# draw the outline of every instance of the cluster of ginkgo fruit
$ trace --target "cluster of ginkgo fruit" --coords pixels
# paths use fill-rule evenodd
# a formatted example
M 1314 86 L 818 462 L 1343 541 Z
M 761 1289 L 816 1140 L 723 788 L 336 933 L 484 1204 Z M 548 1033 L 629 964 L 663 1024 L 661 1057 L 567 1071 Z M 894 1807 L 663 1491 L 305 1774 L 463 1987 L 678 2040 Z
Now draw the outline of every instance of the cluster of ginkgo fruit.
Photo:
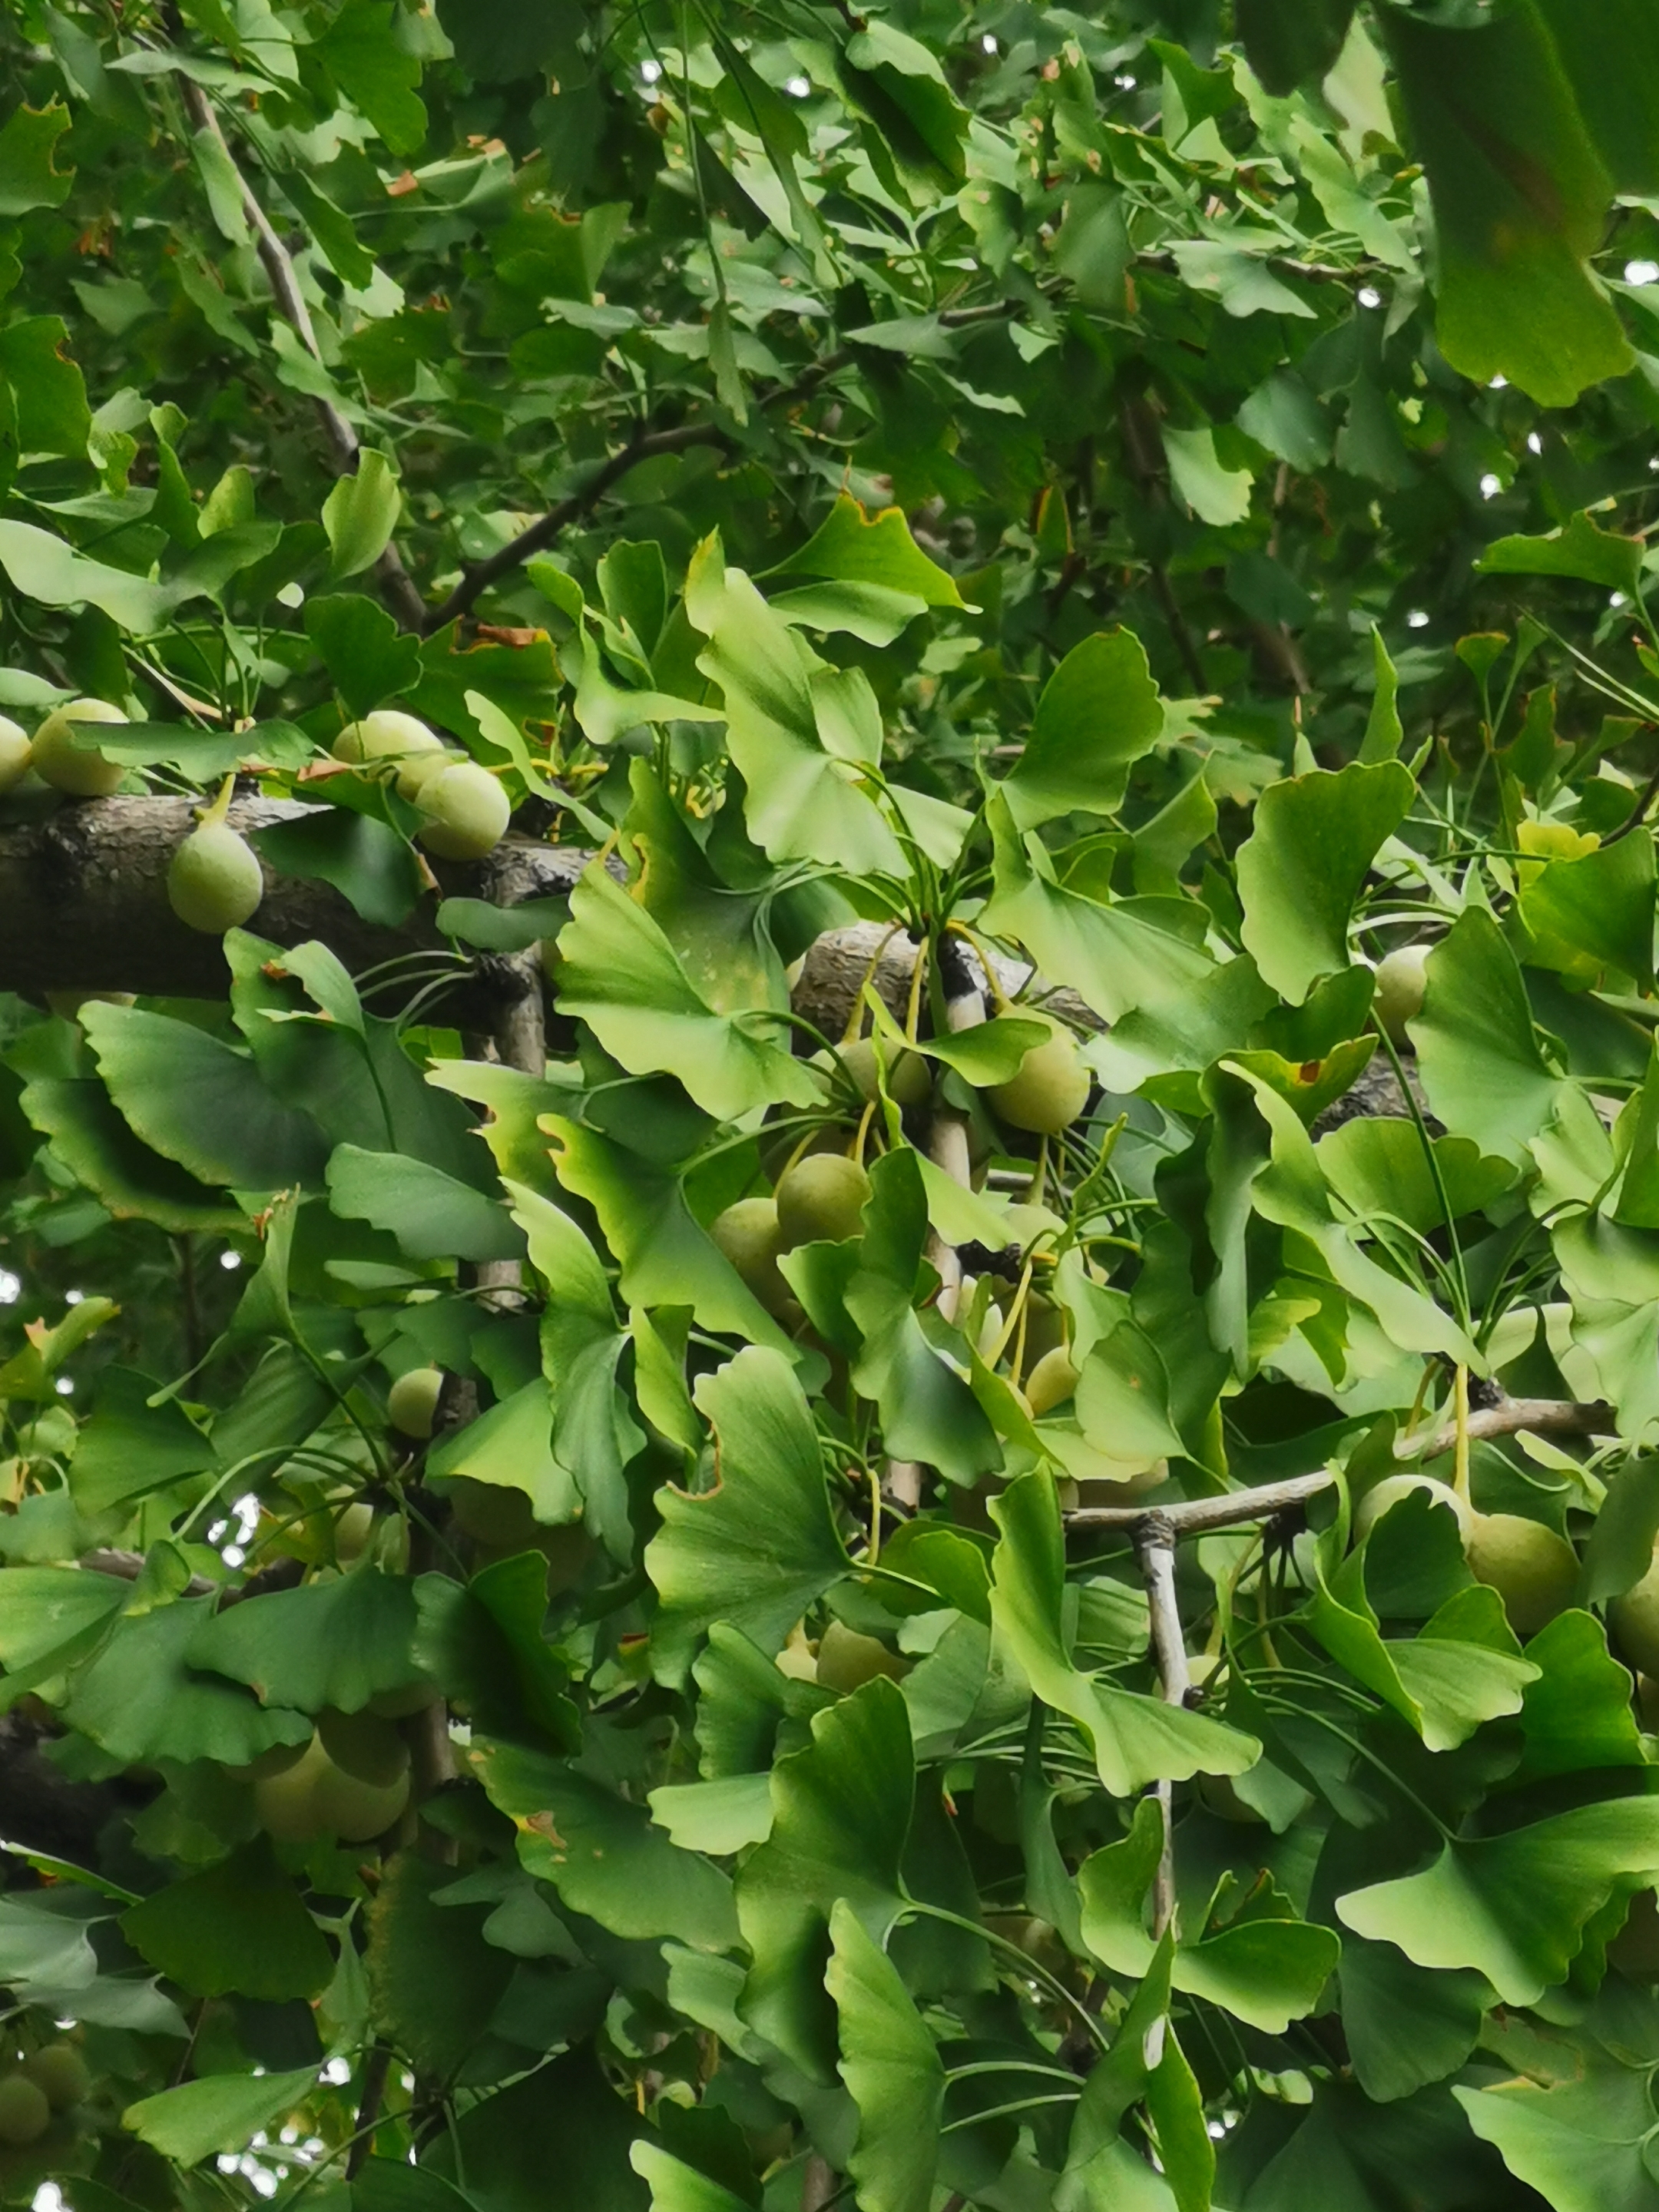
M 72 2043 L 58 2040 L 25 2053 L 12 2048 L 4 2054 L 0 2079 L 0 2144 L 16 2150 L 33 2144 L 46 2136 L 56 2117 L 82 2104 L 93 2088 L 92 2078 L 82 2053 Z
M 862 1234 L 873 1187 L 864 1160 L 866 1139 L 885 1099 L 902 1115 L 921 1109 L 936 1096 L 936 1066 L 923 1050 L 872 1034 L 849 1038 L 814 1060 L 825 1083 L 826 1111 L 808 1116 L 805 1135 L 789 1132 L 768 1153 L 769 1189 L 744 1196 L 726 1207 L 710 1224 L 710 1235 L 760 1304 L 787 1328 L 802 1329 L 806 1316 L 779 1262 L 805 1245 L 842 1243 Z M 1028 1047 L 1006 1079 L 979 1089 L 976 1100 L 1000 1129 L 1048 1142 L 1071 1127 L 1085 1113 L 1093 1083 L 1072 1030 L 1056 1015 L 1009 1003 L 991 1021 L 1035 1024 L 1047 1033 Z M 1066 1351 L 1061 1314 L 1026 1285 L 1023 1300 L 1021 1394 L 1030 1412 L 1038 1416 L 1072 1396 L 1078 1378 Z M 1012 1341 L 1007 1316 L 970 1277 L 941 1292 L 945 1317 L 969 1328 L 982 1357 L 993 1358 Z
M 418 717 L 394 710 L 380 710 L 347 726 L 332 744 L 333 757 L 344 767 L 390 781 L 421 816 L 417 838 L 436 857 L 457 860 L 481 860 L 498 844 L 510 823 L 511 802 L 501 781 L 489 770 L 449 747 Z M 264 872 L 257 852 L 228 819 L 235 782 L 229 777 L 173 854 L 166 880 L 169 902 L 178 919 L 194 930 L 218 936 L 250 921 L 264 896 Z M 112 797 L 128 774 L 125 764 L 76 732 L 77 726 L 125 724 L 123 710 L 100 698 L 70 699 L 46 715 L 32 738 L 15 723 L 0 717 L 0 799 L 33 781 L 70 798 L 88 799 Z

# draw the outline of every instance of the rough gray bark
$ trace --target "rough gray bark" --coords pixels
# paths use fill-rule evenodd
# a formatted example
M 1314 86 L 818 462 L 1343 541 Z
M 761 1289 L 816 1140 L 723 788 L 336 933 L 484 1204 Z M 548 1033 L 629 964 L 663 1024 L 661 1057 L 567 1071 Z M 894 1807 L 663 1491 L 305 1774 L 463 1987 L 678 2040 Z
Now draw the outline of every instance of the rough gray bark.
M 0 988 L 39 998 L 47 991 L 129 992 L 144 995 L 222 997 L 228 977 L 221 941 L 180 924 L 167 902 L 165 877 L 172 854 L 192 827 L 190 800 L 118 796 L 58 807 L 40 819 L 0 824 Z M 428 904 L 395 931 L 363 922 L 343 896 L 325 884 L 266 872 L 266 898 L 247 927 L 283 946 L 321 939 L 354 973 L 410 951 L 444 948 Z M 475 865 L 437 863 L 434 872 L 447 894 L 479 897 L 502 907 L 568 890 L 591 855 L 510 838 Z M 445 1018 L 494 1030 L 507 1007 L 536 985 L 524 961 L 486 956 L 475 960 L 444 1009 Z M 233 804 L 228 820 L 244 834 L 299 818 L 311 810 L 296 802 L 249 799 Z
M 792 1005 L 833 1042 L 841 1039 L 866 980 L 872 984 L 896 1021 L 905 1020 L 918 948 L 914 939 L 889 925 L 863 921 L 820 936 L 802 957 L 792 986 Z M 1103 1022 L 1076 993 L 1064 988 L 1036 994 L 1045 1006 L 1083 1030 L 1099 1030 Z M 1008 997 L 1024 987 L 1033 972 L 1030 964 L 1000 956 L 990 952 L 997 984 Z M 964 943 L 957 940 L 972 975 L 982 982 L 984 970 Z

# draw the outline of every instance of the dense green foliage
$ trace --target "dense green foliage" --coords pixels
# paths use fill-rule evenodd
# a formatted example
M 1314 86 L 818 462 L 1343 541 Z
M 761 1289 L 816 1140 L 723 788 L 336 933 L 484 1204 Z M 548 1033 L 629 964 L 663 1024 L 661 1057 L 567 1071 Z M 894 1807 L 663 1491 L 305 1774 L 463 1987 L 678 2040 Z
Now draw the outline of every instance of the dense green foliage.
M 1659 1092 L 1653 829 L 1659 659 L 1645 533 L 1659 515 L 1659 39 L 1635 0 L 1360 10 L 1328 0 L 1170 7 L 570 5 L 554 0 L 182 0 L 179 9 L 4 0 L 0 69 L 0 878 L 46 822 L 58 901 L 95 823 L 188 793 L 203 818 L 88 973 L 35 978 L 0 944 L 0 2192 L 94 2212 L 307 2200 L 310 2212 L 1135 2212 L 1653 2211 L 1659 1968 Z M 1305 1513 L 1182 1540 L 1176 1579 L 1194 1689 L 1165 1701 L 1131 1529 L 1068 1516 L 1200 1498 L 1332 1468 Z M 123 959 L 173 921 L 224 945 L 217 994 L 125 997 Z M 491 904 L 470 872 L 512 836 L 597 856 L 562 896 Z M 283 929 L 291 892 L 325 882 L 386 945 L 367 965 Z M 547 978 L 545 1065 L 476 1009 L 528 965 Z M 1172 1809 L 1175 1920 L 1157 1924 L 1162 1785 Z M 842 1001 L 793 964 L 841 932 Z M 310 806 L 242 831 L 249 793 Z

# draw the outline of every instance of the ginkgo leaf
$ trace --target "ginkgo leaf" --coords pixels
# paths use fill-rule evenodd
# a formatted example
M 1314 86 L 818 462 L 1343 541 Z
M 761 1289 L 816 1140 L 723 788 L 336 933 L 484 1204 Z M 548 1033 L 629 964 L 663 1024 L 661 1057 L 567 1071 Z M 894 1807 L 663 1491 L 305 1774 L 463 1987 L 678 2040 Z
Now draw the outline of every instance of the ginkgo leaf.
M 1249 1769 L 1261 1755 L 1260 1743 L 1220 1723 L 1147 1694 L 1117 1688 L 1077 1668 L 1068 1655 L 1061 1633 L 1065 1559 L 1059 1509 L 1052 1475 L 1038 1472 L 1018 1478 L 991 1505 L 1001 1536 L 994 1557 L 991 1606 L 994 1622 L 1042 1701 L 1074 1718 L 1089 1739 L 1103 1785 L 1115 1796 L 1130 1796 L 1158 1779 L 1183 1779 L 1200 1772 L 1233 1776 Z
M 645 1565 L 660 1600 L 652 1639 L 653 1662 L 665 1680 L 682 1681 L 703 1637 L 716 1620 L 738 1630 L 769 1652 L 776 1650 L 805 1609 L 847 1571 L 848 1560 L 830 1510 L 817 1439 L 806 1400 L 781 1356 L 754 1346 L 697 1385 L 696 1403 L 714 1428 L 718 1483 L 712 1489 L 690 1493 L 672 1486 L 657 1493 L 662 1527 L 645 1552 Z
M 915 1770 L 908 1712 L 896 1686 L 878 1677 L 814 1717 L 810 1745 L 779 1761 L 772 1770 L 774 1818 L 770 1834 L 742 1866 L 735 1886 L 738 1921 L 753 1957 L 740 2008 L 743 2017 L 815 2080 L 834 2080 L 835 2027 L 824 1987 L 832 1910 L 851 1912 L 874 1942 L 883 1941 L 905 1908 L 900 1870 L 910 1823 Z
M 571 920 L 559 935 L 562 1003 L 566 1012 L 586 1020 L 608 1051 L 634 1073 L 664 1071 L 675 1074 L 700 1107 L 723 1119 L 734 1118 L 757 1107 L 776 1103 L 812 1103 L 822 1093 L 811 1071 L 787 1050 L 787 1030 L 760 1010 L 748 1015 L 717 1012 L 695 990 L 670 940 L 649 912 L 596 864 L 586 872 L 570 896 Z
M 1583 1929 L 1622 1878 L 1659 1874 L 1659 1800 L 1616 1799 L 1585 1804 L 1496 1836 L 1449 1838 L 1431 1863 L 1419 1873 L 1349 1893 L 1336 1901 L 1343 1923 L 1372 1940 L 1391 1942 L 1419 1965 L 1440 1968 L 1469 1967 L 1482 1973 L 1505 2003 L 1528 2005 L 1564 1978 L 1577 1949 Z
M 859 2113 L 858 2142 L 848 2161 L 861 2212 L 930 2212 L 937 2165 L 946 2076 L 939 2050 L 894 1966 L 850 1904 L 842 1899 L 832 1907 L 830 1923 L 831 1953 L 825 1983 L 837 2009 L 842 2075 Z

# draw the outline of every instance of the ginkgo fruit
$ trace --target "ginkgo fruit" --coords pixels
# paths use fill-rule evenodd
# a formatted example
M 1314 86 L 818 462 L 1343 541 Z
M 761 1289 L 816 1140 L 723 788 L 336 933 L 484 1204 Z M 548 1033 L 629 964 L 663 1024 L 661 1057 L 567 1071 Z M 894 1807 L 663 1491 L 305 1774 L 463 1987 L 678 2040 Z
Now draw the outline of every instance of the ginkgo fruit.
M 326 1753 L 314 1736 L 295 1759 L 272 1771 L 254 1775 L 253 1800 L 255 1815 L 266 1832 L 278 1841 L 304 1843 L 316 1840 L 324 1832 L 314 1799 L 314 1783 L 320 1766 L 328 1763 Z
M 373 1508 L 365 1502 L 357 1501 L 346 1505 L 333 1522 L 333 1542 L 335 1557 L 341 1564 L 349 1564 L 360 1557 L 374 1530 L 375 1516 Z
M 878 1675 L 899 1681 L 909 1670 L 908 1664 L 878 1640 L 854 1630 L 837 1620 L 830 1620 L 818 1644 L 815 1671 L 817 1685 L 848 1695 Z
M 989 1087 L 985 1095 L 999 1118 L 1009 1126 L 1031 1133 L 1055 1135 L 1071 1126 L 1085 1110 L 1091 1087 L 1091 1073 L 1070 1031 L 1054 1018 L 1029 1010 L 1012 1009 L 994 1018 L 1042 1022 L 1051 1035 L 1026 1052 L 1014 1074 L 1005 1083 Z
M 393 1380 L 387 1395 L 387 1414 L 392 1427 L 414 1440 L 428 1440 L 431 1437 L 444 1379 L 443 1370 L 428 1365 L 408 1370 Z
M 724 1209 L 709 1226 L 712 1239 L 760 1304 L 769 1311 L 775 1313 L 792 1294 L 776 1264 L 783 1248 L 778 1205 L 773 1198 L 754 1197 L 738 1200 Z
M 1079 1377 L 1065 1346 L 1057 1346 L 1044 1354 L 1030 1369 L 1024 1378 L 1024 1393 L 1033 1417 L 1039 1418 L 1074 1395 Z
M 477 763 L 464 760 L 444 768 L 424 782 L 416 802 L 425 818 L 417 834 L 422 845 L 439 857 L 459 860 L 477 860 L 492 852 L 505 833 L 511 817 L 511 803 L 499 780 Z
M 314 1781 L 314 1802 L 323 1832 L 349 1843 L 366 1843 L 382 1834 L 400 1817 L 409 1802 L 410 1782 L 407 1770 L 389 1785 L 379 1786 L 347 1773 L 327 1759 Z
M 902 1108 L 919 1105 L 928 1097 L 932 1087 L 932 1069 L 925 1055 L 882 1040 L 881 1058 L 888 1097 Z M 837 1058 L 857 1092 L 867 1102 L 879 1096 L 877 1045 L 873 1038 L 854 1040 L 838 1048 Z
M 380 1834 L 398 1819 L 407 1802 L 410 1785 L 407 1772 L 383 1787 L 343 1771 L 331 1759 L 319 1735 L 314 1736 L 296 1764 L 254 1784 L 254 1808 L 263 1827 L 276 1840 L 305 1843 L 330 1835 L 348 1842 L 366 1842 Z
M 51 2124 L 52 2108 L 45 2091 L 21 2071 L 0 2076 L 0 2142 L 19 2147 L 35 2142 Z
M 86 799 L 108 796 L 117 789 L 127 773 L 124 765 L 107 758 L 101 751 L 76 745 L 72 736 L 75 725 L 126 723 L 128 717 L 118 708 L 100 698 L 75 698 L 48 714 L 37 728 L 31 750 L 31 764 L 46 782 L 68 795 Z
M 821 1153 L 803 1157 L 787 1170 L 776 1188 L 776 1210 L 782 1249 L 787 1252 L 802 1244 L 817 1242 L 841 1242 L 862 1233 L 861 1211 L 872 1194 L 869 1176 L 858 1163 L 839 1153 Z
M 1434 946 L 1427 944 L 1413 944 L 1392 950 L 1376 966 L 1372 1012 L 1381 1029 L 1396 1048 L 1407 1048 L 1411 1042 L 1406 1025 L 1419 1013 L 1425 994 L 1426 963 Z
M 33 750 L 31 740 L 21 726 L 8 718 L 0 715 L 0 797 L 3 795 L 20 781 L 31 767 Z
M 401 771 L 420 756 L 444 757 L 442 740 L 422 721 L 412 714 L 396 709 L 379 709 L 343 727 L 331 746 L 333 758 L 352 765 L 369 767 L 391 763 L 398 763 Z
M 173 854 L 167 876 L 167 897 L 173 912 L 188 927 L 219 936 L 246 921 L 258 908 L 264 895 L 264 877 L 259 860 L 244 837 L 223 821 L 206 820 L 186 836 Z
M 305 1755 L 307 1744 L 279 1744 L 271 1747 L 246 1764 L 227 1765 L 225 1772 L 234 1780 L 248 1783 L 258 1783 L 285 1771 L 297 1764 Z
M 82 2053 L 68 2042 L 58 2041 L 45 2046 L 25 2061 L 20 2071 L 41 2091 L 53 2111 L 63 2110 L 85 2100 L 93 2085 L 93 2077 Z
M 1522 1637 L 1534 1634 L 1571 1602 L 1578 1578 L 1578 1562 L 1571 1547 L 1557 1533 L 1528 1518 L 1509 1513 L 1473 1513 L 1465 1537 L 1466 1558 L 1476 1579 L 1495 1589 L 1503 1601 L 1511 1626 Z

